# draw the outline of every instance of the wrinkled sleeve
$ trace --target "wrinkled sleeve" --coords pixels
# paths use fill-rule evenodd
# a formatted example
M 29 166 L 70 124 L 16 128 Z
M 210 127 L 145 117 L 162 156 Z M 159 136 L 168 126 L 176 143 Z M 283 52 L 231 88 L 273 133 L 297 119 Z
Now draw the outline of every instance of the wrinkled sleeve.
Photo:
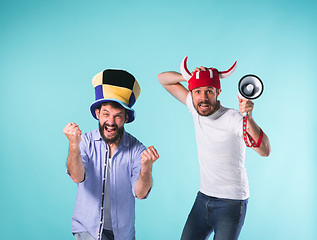
M 89 166 L 88 168 L 89 160 L 89 154 L 88 156 L 90 145 L 90 140 L 87 134 L 84 134 L 82 137 L 80 145 L 80 152 L 82 161 L 84 165 L 85 173 L 84 180 L 88 177 L 89 173 Z
M 191 93 L 189 92 L 186 99 L 186 105 L 189 111 L 189 112 L 193 113 L 195 112 L 195 108 L 194 108 L 191 96 Z
M 243 119 L 242 115 L 239 111 L 235 110 L 233 110 L 232 118 L 232 122 L 231 127 L 232 125 L 232 130 L 237 137 L 242 137 L 243 135 L 243 128 L 242 130 L 243 123 Z
M 136 197 L 135 190 L 135 188 L 137 181 L 139 178 L 141 170 L 141 155 L 146 149 L 146 148 L 142 143 L 138 142 L 134 149 L 132 163 L 132 173 L 131 180 L 132 190 L 134 197 Z M 149 191 L 146 197 L 147 197 L 150 191 Z

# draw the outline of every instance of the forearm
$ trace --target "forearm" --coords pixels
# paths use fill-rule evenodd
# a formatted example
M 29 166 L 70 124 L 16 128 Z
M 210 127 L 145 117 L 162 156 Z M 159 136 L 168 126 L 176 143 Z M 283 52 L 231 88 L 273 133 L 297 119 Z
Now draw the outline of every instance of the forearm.
M 79 183 L 83 181 L 84 179 L 85 172 L 83 163 L 81 158 L 79 145 L 77 144 L 70 144 L 69 147 L 69 155 L 67 161 L 67 168 L 69 173 L 71 177 L 74 182 Z
M 263 131 L 263 136 L 261 144 L 258 148 L 253 148 L 256 152 L 262 156 L 269 156 L 271 149 L 269 140 L 266 134 Z M 248 117 L 248 132 L 255 141 L 257 142 L 259 139 L 261 131 L 260 127 L 258 126 L 252 117 Z
M 135 186 L 135 191 L 136 197 L 140 199 L 144 199 L 146 197 L 152 186 L 153 181 L 152 180 L 151 168 L 146 170 L 145 170 L 142 168 L 140 175 Z
M 161 85 L 172 95 L 178 100 L 184 104 L 186 104 L 186 99 L 188 92 L 188 90 L 180 83 L 182 82 L 186 82 L 186 81 L 182 75 L 180 73 L 171 71 L 169 72 L 165 72 L 161 73 L 158 75 L 158 79 Z
M 177 84 L 181 82 L 185 82 L 186 81 L 180 73 L 173 71 L 167 71 L 169 72 L 164 72 L 159 74 L 158 77 L 160 83 L 164 86 L 168 85 L 172 85 Z

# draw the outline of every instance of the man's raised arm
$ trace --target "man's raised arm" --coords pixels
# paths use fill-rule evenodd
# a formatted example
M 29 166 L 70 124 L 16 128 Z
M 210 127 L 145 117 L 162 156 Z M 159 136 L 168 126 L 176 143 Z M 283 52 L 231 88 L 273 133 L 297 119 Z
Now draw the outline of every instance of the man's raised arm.
M 161 73 L 158 75 L 158 79 L 161 85 L 172 95 L 178 100 L 184 104 L 186 104 L 186 98 L 188 94 L 188 90 L 180 83 L 182 82 L 186 82 L 186 81 L 182 75 L 180 73 L 172 71 L 168 71 L 170 72 L 165 72 Z
M 69 141 L 69 155 L 67 161 L 67 168 L 70 175 L 72 179 L 75 183 L 79 183 L 83 181 L 85 176 L 85 172 L 83 163 L 81 158 L 79 145 L 81 140 L 81 135 L 82 133 L 77 124 L 73 123 L 68 123 L 65 127 L 63 131 Z

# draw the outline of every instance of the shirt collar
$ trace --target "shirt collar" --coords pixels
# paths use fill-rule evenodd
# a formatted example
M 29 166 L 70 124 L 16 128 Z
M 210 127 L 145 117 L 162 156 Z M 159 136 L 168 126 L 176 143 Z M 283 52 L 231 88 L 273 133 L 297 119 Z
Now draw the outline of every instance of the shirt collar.
M 220 101 L 219 102 L 219 109 L 216 109 L 218 110 L 211 115 L 209 116 L 208 117 L 214 120 L 217 119 L 222 115 L 223 111 L 223 107 Z

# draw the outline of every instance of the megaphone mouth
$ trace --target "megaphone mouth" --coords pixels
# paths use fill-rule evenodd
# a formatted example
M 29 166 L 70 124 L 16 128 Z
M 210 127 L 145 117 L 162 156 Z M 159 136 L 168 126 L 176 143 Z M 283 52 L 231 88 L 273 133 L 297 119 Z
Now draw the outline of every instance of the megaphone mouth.
M 262 82 L 260 78 L 255 75 L 249 74 L 244 76 L 239 80 L 238 87 L 239 92 L 244 98 L 249 99 L 255 99 L 259 97 L 263 92 L 264 87 Z

